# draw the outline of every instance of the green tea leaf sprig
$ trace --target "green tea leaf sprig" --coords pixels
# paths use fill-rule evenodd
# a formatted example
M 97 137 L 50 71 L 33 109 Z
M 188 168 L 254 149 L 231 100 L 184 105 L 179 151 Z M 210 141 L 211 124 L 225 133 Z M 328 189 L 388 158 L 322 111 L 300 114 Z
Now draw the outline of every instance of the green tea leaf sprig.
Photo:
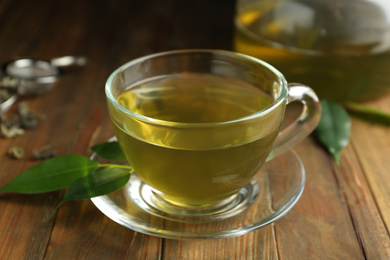
M 333 157 L 336 163 L 339 164 L 339 160 L 341 152 L 346 145 L 349 143 L 350 137 L 351 121 L 349 116 L 345 109 L 340 105 L 330 101 L 325 100 L 321 100 L 322 112 L 321 118 L 315 132 L 319 140 Z
M 114 161 L 126 161 L 126 157 L 122 151 L 118 142 L 114 141 L 115 142 L 107 142 L 93 146 L 91 149 L 93 151 L 98 155 L 103 158 Z
M 351 101 L 346 101 L 341 104 L 348 110 L 346 111 L 348 111 L 353 115 L 374 123 L 379 123 L 385 125 L 390 125 L 390 113 L 387 113 L 375 108 L 366 105 Z
M 338 103 L 326 100 L 321 100 L 322 110 L 322 114 L 320 122 L 316 129 L 315 134 L 321 143 L 333 157 L 337 164 L 339 164 L 339 158 L 342 151 L 349 142 L 350 137 L 351 125 L 350 115 L 359 117 L 367 121 L 384 125 L 390 125 L 390 113 L 387 113 L 375 108 L 359 103 L 352 101 L 345 101 Z
M 101 164 L 87 157 L 79 155 L 69 155 L 54 157 L 27 169 L 4 186 L 0 188 L 0 193 L 6 192 L 10 192 L 26 194 L 33 194 L 49 192 L 67 188 L 67 190 L 64 197 L 57 207 L 56 210 L 64 203 L 71 200 L 76 200 L 87 199 L 108 194 L 116 191 L 125 186 L 129 179 L 133 169 L 130 165 L 114 164 Z M 117 142 L 107 142 L 95 146 L 91 148 L 96 154 L 103 158 L 114 161 L 124 161 L 125 157 Z
M 67 191 L 64 197 L 60 202 L 51 216 L 52 217 L 57 209 L 64 203 L 68 201 L 75 200 L 80 200 L 87 199 L 108 194 L 118 190 L 122 188 L 128 182 L 130 178 L 130 174 L 128 170 L 121 168 L 104 168 L 104 169 L 92 171 L 89 175 L 82 177 L 78 179 L 69 186 Z

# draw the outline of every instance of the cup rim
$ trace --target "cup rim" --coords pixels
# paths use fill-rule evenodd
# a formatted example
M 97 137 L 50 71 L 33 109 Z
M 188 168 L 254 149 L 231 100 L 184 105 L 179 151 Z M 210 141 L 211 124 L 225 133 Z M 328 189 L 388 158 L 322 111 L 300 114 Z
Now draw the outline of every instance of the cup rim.
M 115 108 L 120 110 L 123 113 L 145 123 L 163 126 L 173 126 L 178 128 L 182 127 L 183 128 L 216 126 L 227 125 L 242 122 L 261 117 L 269 113 L 281 105 L 287 97 L 288 93 L 288 84 L 283 74 L 278 70 L 267 62 L 251 56 L 231 51 L 215 49 L 182 49 L 178 50 L 175 50 L 160 52 L 139 57 L 132 60 L 122 65 L 113 72 L 111 74 L 107 80 L 105 86 L 105 93 L 108 100 Z M 217 54 L 231 57 L 236 56 L 253 62 L 265 67 L 277 76 L 279 80 L 279 85 L 281 89 L 279 94 L 272 104 L 263 109 L 249 115 L 226 121 L 201 123 L 181 122 L 170 121 L 153 118 L 136 113 L 122 106 L 114 97 L 110 88 L 115 77 L 121 73 L 126 68 L 134 64 L 136 64 L 149 59 L 163 56 L 167 56 L 181 53 L 217 53 Z

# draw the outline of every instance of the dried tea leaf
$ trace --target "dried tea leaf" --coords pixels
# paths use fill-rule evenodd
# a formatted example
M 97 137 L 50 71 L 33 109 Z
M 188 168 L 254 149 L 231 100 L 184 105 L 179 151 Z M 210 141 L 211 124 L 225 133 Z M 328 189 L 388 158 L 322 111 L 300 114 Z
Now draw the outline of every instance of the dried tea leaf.
M 8 155 L 12 157 L 13 158 L 17 159 L 21 159 L 23 158 L 25 153 L 23 148 L 16 146 L 12 146 L 8 151 Z
M 0 80 L 0 88 L 9 89 L 10 89 L 16 92 L 17 86 L 18 88 L 19 81 L 18 79 L 7 75 L 1 75 Z
M 22 135 L 24 134 L 24 130 L 16 126 L 6 127 L 8 126 L 4 123 L 1 123 L 0 126 L 0 131 L 2 135 L 6 138 L 13 138 L 17 136 Z
M 0 103 L 2 103 L 9 99 L 12 95 L 12 93 L 11 93 L 6 89 L 0 89 Z
M 25 102 L 21 102 L 18 104 L 17 115 L 13 115 L 7 119 L 3 114 L 1 117 L 0 131 L 2 135 L 6 138 L 12 138 L 24 134 L 24 130 L 29 129 L 35 129 L 39 120 L 44 118 L 44 116 L 35 113 L 30 110 L 27 106 Z
M 17 89 L 19 82 L 18 80 L 9 76 L 0 75 L 0 104 L 8 100 L 12 96 L 16 94 Z
M 7 118 L 6 119 L 4 115 L 2 119 L 2 124 L 4 124 L 7 128 L 16 127 L 20 128 L 20 120 L 18 116 L 14 115 L 12 116 L 11 116 Z
M 49 149 L 50 147 L 51 146 L 47 145 L 33 152 L 33 158 L 38 160 L 47 159 L 55 157 L 56 153 L 56 151 L 55 150 L 51 150 Z
M 27 129 L 35 129 L 37 125 L 37 116 L 32 112 L 30 110 L 27 106 L 25 102 L 20 102 L 18 105 L 18 113 L 20 117 L 20 124 L 22 128 Z

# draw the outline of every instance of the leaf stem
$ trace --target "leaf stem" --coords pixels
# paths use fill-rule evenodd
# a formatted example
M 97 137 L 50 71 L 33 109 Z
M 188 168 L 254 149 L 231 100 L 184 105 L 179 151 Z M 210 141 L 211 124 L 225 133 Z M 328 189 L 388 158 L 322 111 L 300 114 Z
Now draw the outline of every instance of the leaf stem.
M 109 164 L 99 164 L 99 167 L 112 168 L 119 168 L 128 169 L 132 171 L 134 170 L 133 167 L 132 167 L 128 165 Z
M 380 123 L 386 125 L 390 125 L 390 114 L 375 108 L 362 104 L 350 101 L 346 101 L 341 103 L 350 113 L 356 116 L 358 116 L 366 120 L 376 123 Z

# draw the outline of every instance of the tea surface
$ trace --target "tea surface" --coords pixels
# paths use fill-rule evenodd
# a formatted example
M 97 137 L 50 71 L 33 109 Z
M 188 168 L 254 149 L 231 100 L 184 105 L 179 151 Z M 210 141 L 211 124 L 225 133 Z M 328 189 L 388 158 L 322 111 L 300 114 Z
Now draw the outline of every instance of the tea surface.
M 149 117 L 173 122 L 190 123 L 213 123 L 227 121 L 250 115 L 267 107 L 272 104 L 274 98 L 251 85 L 243 82 L 236 79 L 204 74 L 183 74 L 175 76 L 165 77 L 151 81 L 149 81 L 137 86 L 133 86 L 127 91 L 121 94 L 118 100 L 123 106 L 136 113 Z

